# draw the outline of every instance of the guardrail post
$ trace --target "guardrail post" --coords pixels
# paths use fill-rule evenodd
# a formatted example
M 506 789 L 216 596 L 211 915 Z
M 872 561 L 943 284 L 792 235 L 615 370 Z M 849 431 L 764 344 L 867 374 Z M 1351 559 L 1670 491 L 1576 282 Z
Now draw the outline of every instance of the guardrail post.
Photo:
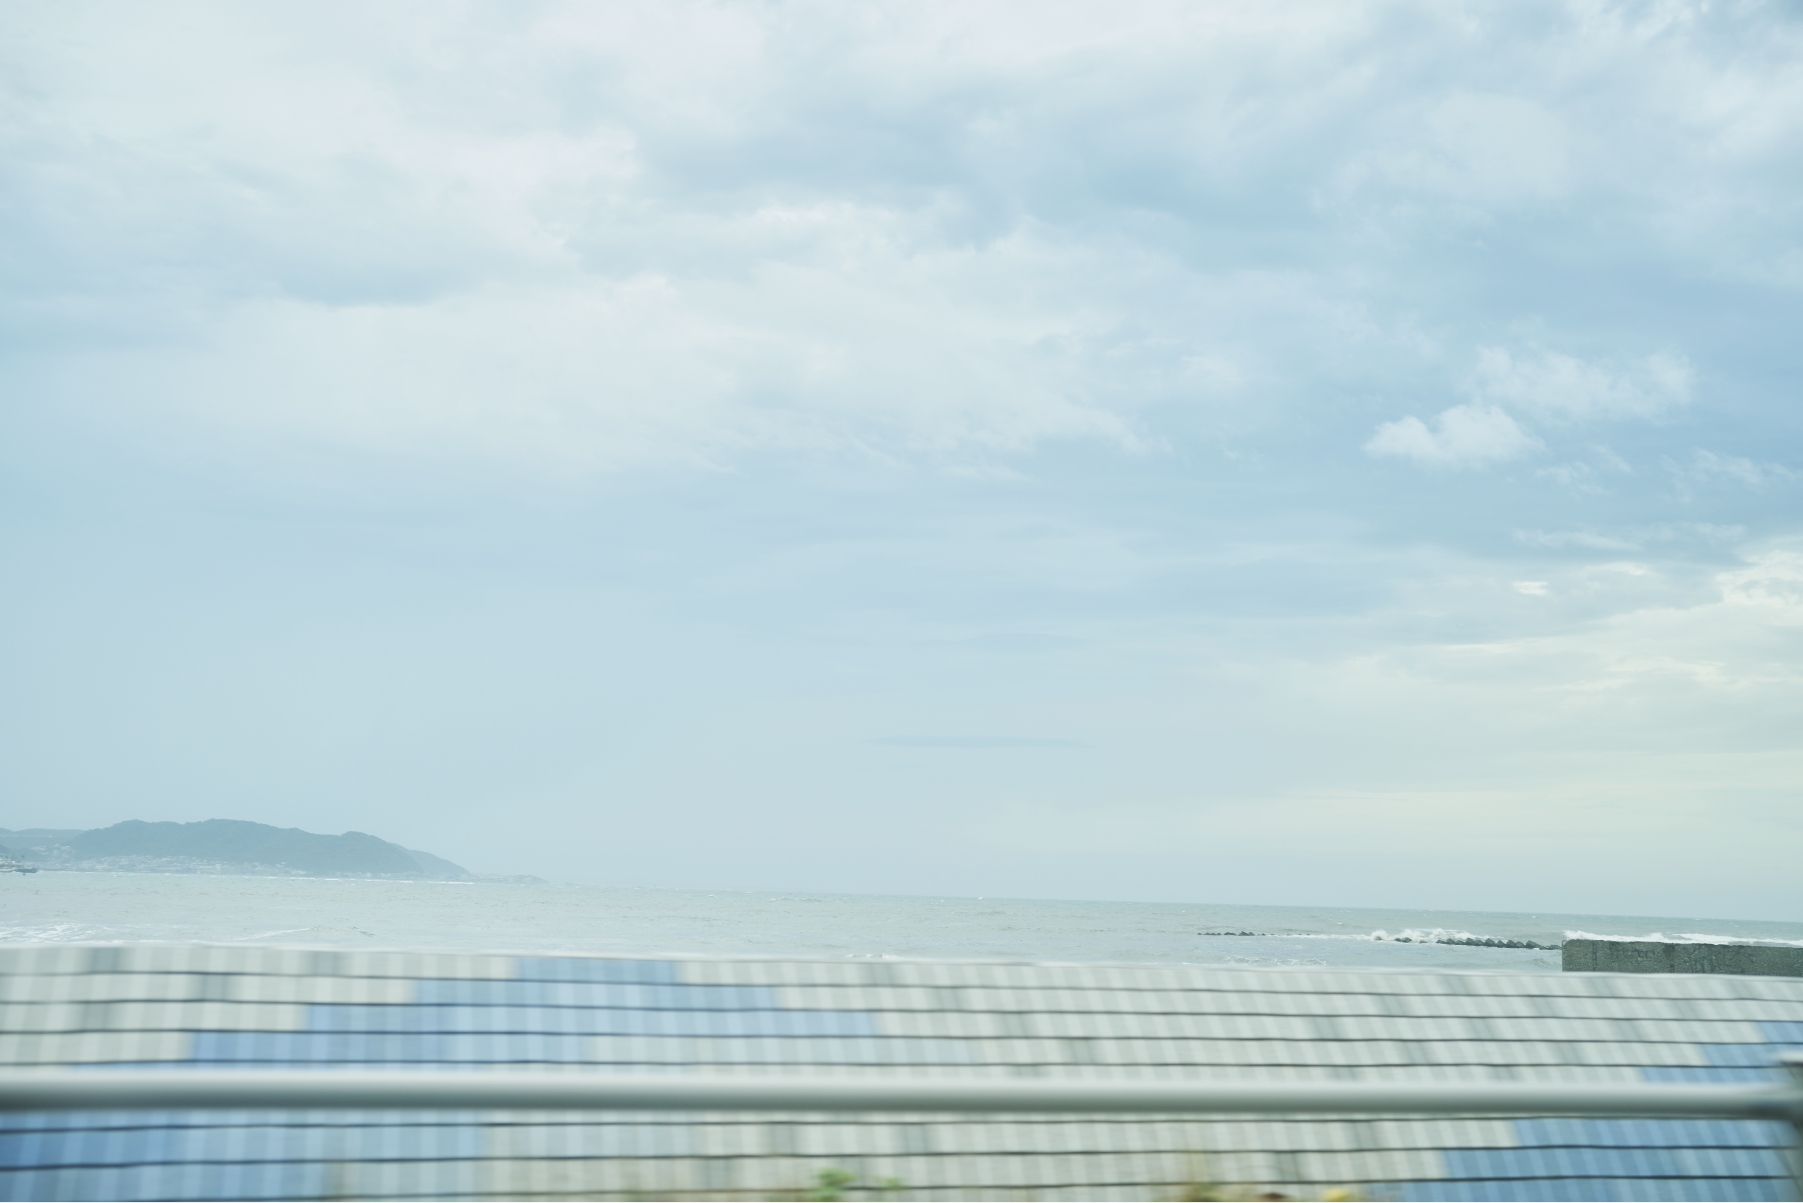
M 1787 1158 L 1793 1183 L 1793 1199 L 1803 1200 L 1803 1054 L 1791 1053 L 1782 1055 L 1780 1059 L 1795 1089 L 1789 1118 L 1792 1130 L 1792 1142 Z

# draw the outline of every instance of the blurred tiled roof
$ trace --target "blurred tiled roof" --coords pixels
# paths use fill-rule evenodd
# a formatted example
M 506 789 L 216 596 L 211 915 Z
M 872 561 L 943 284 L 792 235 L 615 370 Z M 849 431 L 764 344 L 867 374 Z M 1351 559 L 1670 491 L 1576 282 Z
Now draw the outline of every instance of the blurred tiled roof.
M 1764 1081 L 1778 1052 L 1803 1048 L 1803 980 L 1707 976 L 1430 974 L 1149 967 L 835 961 L 663 960 L 145 945 L 0 948 L 0 1065 L 449 1066 L 591 1071 L 1306 1080 Z M 1762 1122 L 1371 1117 L 1363 1120 L 765 1115 L 121 1112 L 0 1117 L 0 1198 L 96 1198 L 801 1197 L 842 1170 L 846 1198 L 1180 1198 L 1215 1182 L 1308 1199 L 1346 1187 L 1370 1199 L 1777 1199 L 1791 1196 L 1781 1152 L 1789 1129 Z

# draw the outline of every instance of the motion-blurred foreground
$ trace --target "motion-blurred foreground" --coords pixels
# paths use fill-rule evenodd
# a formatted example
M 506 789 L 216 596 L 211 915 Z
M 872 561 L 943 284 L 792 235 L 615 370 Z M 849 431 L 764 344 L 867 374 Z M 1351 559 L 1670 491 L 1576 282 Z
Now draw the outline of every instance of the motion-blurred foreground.
M 559 1072 L 710 1073 L 937 1077 L 1399 1081 L 1735 1082 L 1767 1080 L 1778 1053 L 1803 1048 L 1803 980 L 1678 975 L 1367 973 L 1155 967 L 897 962 L 625 959 L 166 945 L 0 948 L 0 1063 L 8 1067 L 501 1067 Z M 1753 1121 L 1376 1117 L 1341 1121 L 1094 1116 L 1004 1117 L 682 1113 L 121 1111 L 0 1116 L 0 1195 L 12 1199 L 540 1197 L 1150 1199 L 1237 1197 L 1448 1199 L 1776 1199 L 1790 1197 L 1787 1124 Z

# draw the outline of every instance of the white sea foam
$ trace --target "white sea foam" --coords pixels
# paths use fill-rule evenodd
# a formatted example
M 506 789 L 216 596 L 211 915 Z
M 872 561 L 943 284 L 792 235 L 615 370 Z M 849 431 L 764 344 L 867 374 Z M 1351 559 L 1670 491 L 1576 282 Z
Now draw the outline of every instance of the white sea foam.
M 58 943 L 103 941 L 120 939 L 116 929 L 94 925 L 62 923 L 37 926 L 28 926 L 0 928 L 0 942 L 11 943 Z
M 1381 928 L 1368 933 L 1265 933 L 1271 938 L 1321 940 L 1340 940 L 1366 942 L 1398 942 L 1428 944 L 1440 944 L 1458 941 L 1482 940 L 1486 938 L 1503 939 L 1521 939 L 1521 937 L 1484 937 L 1458 928 L 1434 928 L 1428 929 L 1406 928 L 1393 933 Z

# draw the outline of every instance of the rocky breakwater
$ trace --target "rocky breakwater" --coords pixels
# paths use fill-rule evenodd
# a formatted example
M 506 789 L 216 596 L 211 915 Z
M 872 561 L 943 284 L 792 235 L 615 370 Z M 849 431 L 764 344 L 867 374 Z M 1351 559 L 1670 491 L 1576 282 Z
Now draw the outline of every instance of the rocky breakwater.
M 1450 945 L 1502 949 L 1550 951 L 1557 951 L 1561 945 L 1539 943 L 1532 940 L 1502 939 L 1461 934 L 1423 933 L 1391 935 L 1381 930 L 1370 935 L 1373 941 L 1382 942 Z M 1214 937 L 1262 937 L 1276 934 L 1246 931 L 1204 931 L 1196 934 Z
M 1392 938 L 1396 943 L 1409 943 L 1413 942 L 1475 947 L 1553 951 L 1559 949 L 1559 945 L 1538 943 L 1531 940 L 1499 939 L 1488 937 L 1457 937 L 1415 938 L 1404 935 Z

